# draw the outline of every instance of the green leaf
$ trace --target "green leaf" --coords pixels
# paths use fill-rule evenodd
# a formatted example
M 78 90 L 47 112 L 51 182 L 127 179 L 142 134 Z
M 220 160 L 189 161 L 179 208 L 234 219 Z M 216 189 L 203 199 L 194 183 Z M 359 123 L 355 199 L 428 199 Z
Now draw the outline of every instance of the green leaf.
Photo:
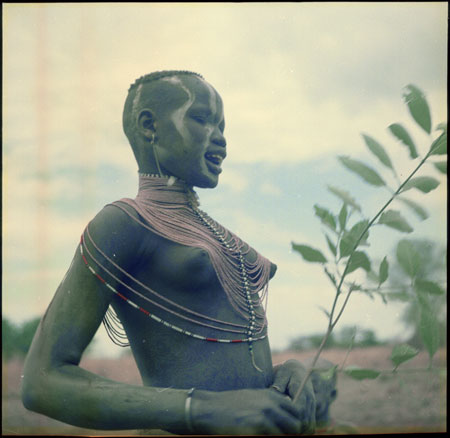
M 437 318 L 435 314 L 429 306 L 420 306 L 420 315 L 419 330 L 420 336 L 430 357 L 431 359 L 439 348 L 439 323 Z
M 338 158 L 345 167 L 359 176 L 366 182 L 372 185 L 377 186 L 381 186 L 385 185 L 384 180 L 379 176 L 377 172 L 370 167 L 360 161 L 352 159 L 348 157 L 344 156 L 339 156 Z
M 363 289 L 362 285 L 358 284 L 353 282 L 349 287 L 349 290 L 354 291 L 365 291 L 367 290 L 363 290 Z
M 428 280 L 418 279 L 415 282 L 415 288 L 418 292 L 422 292 L 427 293 L 433 295 L 444 295 L 445 291 L 436 283 Z
M 388 304 L 388 300 L 386 298 L 384 293 L 380 292 L 378 292 L 384 304 Z
M 406 292 L 407 291 L 403 291 L 401 292 L 388 292 L 384 293 L 384 294 L 386 298 L 387 299 L 391 301 L 397 301 L 406 302 L 411 301 L 411 295 Z
M 333 230 L 337 229 L 336 228 L 336 221 L 334 215 L 327 210 L 326 208 L 320 207 L 317 203 L 314 207 L 316 216 L 318 216 L 321 220 L 321 222 L 329 227 Z
M 444 174 L 447 174 L 447 162 L 445 161 L 441 161 L 443 162 L 437 162 L 433 163 L 437 170 Z
M 447 133 L 446 131 L 440 135 L 432 144 L 430 148 L 430 155 L 443 155 L 447 154 Z
M 421 259 L 420 255 L 415 248 L 411 241 L 406 240 L 402 240 L 398 243 L 396 253 L 397 259 L 401 267 L 408 276 L 413 277 L 418 273 L 421 263 Z
M 408 199 L 399 196 L 397 199 L 405 204 L 422 220 L 426 220 L 429 216 L 426 210 L 418 204 Z
M 437 179 L 427 176 L 421 176 L 410 179 L 404 186 L 402 192 L 406 191 L 412 188 L 416 188 L 424 193 L 428 193 L 438 187 L 440 183 Z
M 349 255 L 355 247 L 357 241 L 370 221 L 364 220 L 359 222 L 352 227 L 350 231 L 344 233 L 341 239 L 339 248 L 341 257 L 345 257 Z M 369 234 L 367 230 L 359 244 L 366 244 Z
M 399 211 L 393 210 L 389 210 L 384 212 L 383 212 L 378 221 L 379 224 L 385 225 L 403 232 L 409 233 L 413 231 L 413 229 L 408 223 L 401 215 Z
M 336 376 L 338 365 L 334 365 L 334 366 L 330 368 L 327 370 L 323 371 L 319 368 L 315 369 L 314 371 L 318 373 L 319 373 L 320 376 L 322 381 L 327 381 L 334 380 Z
M 425 97 L 424 93 L 420 89 L 410 83 L 409 85 L 405 87 L 405 91 L 403 95 L 404 100 L 407 105 L 410 112 L 412 116 L 418 125 L 425 131 L 429 134 L 431 133 L 431 116 L 428 104 Z
M 387 257 L 385 256 L 380 265 L 379 272 L 379 285 L 380 285 L 386 281 L 388 277 L 389 265 L 387 259 Z
M 417 150 L 415 145 L 412 139 L 409 134 L 404 127 L 400 124 L 390 124 L 389 129 L 393 135 L 409 148 L 410 156 L 413 159 L 418 157 Z
M 330 314 L 328 310 L 321 306 L 317 306 L 326 316 L 329 320 L 330 317 Z
M 328 246 L 330 250 L 333 254 L 335 257 L 337 254 L 337 252 L 336 247 L 329 237 L 329 236 L 325 234 L 326 239 Z
M 446 133 L 447 131 L 447 123 L 442 122 L 440 123 L 436 126 L 435 130 L 441 130 Z
M 349 193 L 344 190 L 335 187 L 330 185 L 326 186 L 330 192 L 335 195 L 339 198 L 345 203 L 353 207 L 356 211 L 361 211 L 361 207 L 360 207 Z
M 390 168 L 393 169 L 392 163 L 388 155 L 383 147 L 383 146 L 374 139 L 368 135 L 362 134 L 366 144 L 371 152 L 379 159 L 381 163 Z
M 351 257 L 350 260 L 347 271 L 348 274 L 354 271 L 359 268 L 363 268 L 365 271 L 369 272 L 371 268 L 371 263 L 368 257 L 364 252 L 360 251 L 355 251 Z M 352 289 L 355 290 L 357 289 Z
M 312 262 L 325 263 L 328 261 L 327 260 L 319 250 L 309 247 L 310 246 L 296 244 L 292 242 L 292 247 L 293 249 L 301 254 L 305 261 Z
M 379 275 L 372 269 L 371 271 L 367 273 L 366 277 L 369 282 L 378 283 L 379 281 Z
M 337 287 L 336 277 L 331 273 L 328 271 L 326 267 L 325 266 L 324 270 L 326 274 L 334 286 Z
M 345 230 L 346 223 L 347 219 L 347 212 L 346 203 L 344 203 L 340 211 L 338 219 L 339 219 L 339 223 L 340 227 L 341 230 Z
M 376 370 L 360 368 L 356 366 L 349 366 L 344 369 L 344 373 L 348 376 L 356 380 L 372 379 L 376 379 L 380 374 L 380 372 Z
M 391 353 L 391 357 L 390 358 L 396 369 L 400 364 L 401 364 L 411 359 L 416 356 L 420 352 L 414 348 L 407 344 L 402 344 L 394 347 Z

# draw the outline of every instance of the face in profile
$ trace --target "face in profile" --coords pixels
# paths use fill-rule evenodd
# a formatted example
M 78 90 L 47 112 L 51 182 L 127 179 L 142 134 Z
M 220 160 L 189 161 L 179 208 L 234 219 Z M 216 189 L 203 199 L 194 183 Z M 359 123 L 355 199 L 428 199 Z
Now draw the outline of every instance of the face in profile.
M 163 172 L 173 175 L 185 181 L 188 185 L 205 188 L 212 188 L 217 186 L 220 173 L 222 172 L 222 163 L 226 156 L 226 141 L 223 134 L 225 125 L 222 100 L 216 90 L 203 79 L 192 76 L 176 76 L 163 79 L 182 89 L 186 94 L 187 98 L 182 105 L 175 108 L 169 112 L 157 122 L 157 131 L 158 141 L 156 146 L 158 158 Z

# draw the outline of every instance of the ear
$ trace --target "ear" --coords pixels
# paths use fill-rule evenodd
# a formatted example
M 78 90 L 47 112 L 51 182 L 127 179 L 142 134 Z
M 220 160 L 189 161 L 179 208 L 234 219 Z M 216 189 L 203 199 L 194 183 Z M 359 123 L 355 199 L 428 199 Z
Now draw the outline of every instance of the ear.
M 139 132 L 146 140 L 150 141 L 154 140 L 156 131 L 155 122 L 155 116 L 152 110 L 146 108 L 141 110 L 138 116 L 137 121 L 137 127 Z

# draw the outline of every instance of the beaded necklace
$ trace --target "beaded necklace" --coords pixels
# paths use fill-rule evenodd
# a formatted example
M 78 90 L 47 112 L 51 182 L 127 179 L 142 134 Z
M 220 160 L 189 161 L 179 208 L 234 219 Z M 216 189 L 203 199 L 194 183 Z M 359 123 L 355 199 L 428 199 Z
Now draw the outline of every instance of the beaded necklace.
M 180 333 L 205 341 L 227 343 L 248 343 L 253 365 L 257 370 L 262 371 L 255 363 L 253 352 L 253 342 L 264 339 L 267 335 L 262 333 L 267 324 L 265 309 L 267 302 L 267 289 L 271 262 L 256 252 L 256 261 L 250 262 L 247 256 L 251 248 L 235 235 L 216 222 L 200 209 L 197 194 L 182 181 L 170 179 L 156 175 L 139 174 L 139 192 L 134 200 L 126 198 L 112 204 L 119 208 L 145 228 L 174 242 L 203 249 L 207 251 L 220 283 L 233 309 L 249 322 L 245 325 L 223 321 L 195 312 L 172 301 L 152 290 L 121 268 L 96 245 L 87 226 L 81 240 L 80 251 L 86 267 L 108 288 L 127 303 L 156 321 Z M 230 333 L 240 333 L 242 337 L 236 339 L 203 336 L 184 329 L 165 320 L 140 306 L 116 289 L 95 270 L 88 261 L 87 257 L 91 258 L 104 272 L 133 294 L 177 317 L 205 327 Z M 104 318 L 104 325 L 112 340 L 119 345 L 130 345 L 124 342 L 126 336 L 118 318 L 110 308 Z M 111 270 L 102 265 L 86 245 L 86 239 L 104 259 L 127 278 L 127 283 L 118 278 Z M 138 219 L 122 206 L 122 202 L 129 205 L 138 213 L 142 219 Z M 143 296 L 133 284 L 150 293 Z M 157 299 L 149 298 L 149 294 Z

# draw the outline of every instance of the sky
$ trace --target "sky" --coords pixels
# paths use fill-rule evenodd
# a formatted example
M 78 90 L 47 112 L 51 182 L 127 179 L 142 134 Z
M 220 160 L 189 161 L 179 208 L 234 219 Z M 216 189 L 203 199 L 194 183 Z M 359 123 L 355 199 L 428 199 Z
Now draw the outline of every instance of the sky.
M 43 314 L 70 263 L 85 225 L 105 204 L 124 197 L 134 197 L 137 191 L 137 167 L 121 126 L 123 105 L 129 85 L 142 75 L 157 70 L 179 69 L 199 72 L 219 91 L 224 103 L 228 153 L 217 189 L 198 189 L 202 208 L 279 266 L 271 283 L 268 306 L 269 334 L 273 348 L 284 349 L 294 337 L 325 332 L 327 320 L 319 307 L 330 308 L 334 292 L 320 265 L 307 263 L 291 249 L 291 242 L 302 243 L 327 251 L 324 228 L 313 213 L 315 203 L 339 213 L 339 200 L 326 189 L 329 184 L 348 191 L 361 205 L 366 218 L 372 217 L 390 196 L 388 192 L 373 188 L 343 168 L 336 157 L 346 154 L 379 170 L 381 166 L 363 143 L 363 132 L 384 145 L 402 179 L 418 164 L 386 128 L 393 123 L 402 123 L 408 129 L 422 154 L 427 152 L 431 139 L 414 123 L 401 97 L 405 85 L 416 84 L 425 94 L 431 110 L 433 127 L 447 120 L 447 27 L 448 7 L 446 2 L 343 2 L 257 3 L 81 3 L 3 4 L 3 231 L 2 316 L 18 323 Z M 352 325 L 374 330 L 381 339 L 407 336 L 400 318 L 404 306 L 354 294 L 337 328 Z M 446 179 L 430 165 L 423 172 L 442 181 L 440 186 L 426 196 L 412 189 L 410 198 L 429 210 L 431 216 L 423 222 L 397 204 L 415 230 L 413 238 L 427 238 L 446 246 Z M 376 227 L 370 237 L 370 254 L 376 267 L 385 254 L 393 261 L 393 246 L 399 238 L 413 237 L 385 227 Z M 104 354 L 118 355 L 121 350 L 109 343 L 102 327 L 96 336 L 96 348 Z M 433 130 L 431 140 L 439 134 Z

